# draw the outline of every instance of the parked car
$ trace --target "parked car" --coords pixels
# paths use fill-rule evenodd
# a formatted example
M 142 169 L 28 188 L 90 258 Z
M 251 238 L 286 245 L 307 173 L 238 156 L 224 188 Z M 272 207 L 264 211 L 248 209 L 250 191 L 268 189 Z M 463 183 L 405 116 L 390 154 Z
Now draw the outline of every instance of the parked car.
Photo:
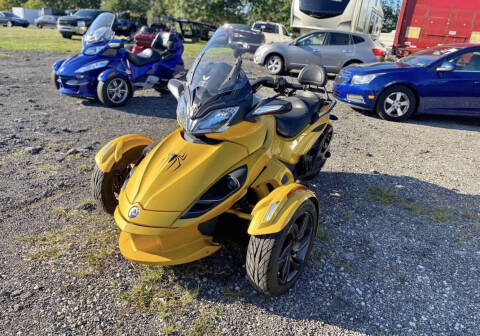
M 115 24 L 114 26 L 114 30 L 117 35 L 129 36 L 137 31 L 137 27 L 135 22 L 131 20 L 125 19 L 117 19 Z
M 256 21 L 252 26 L 252 30 L 262 32 L 265 37 L 265 43 L 284 42 L 288 42 L 292 40 L 292 34 L 289 34 L 284 25 L 272 22 L 268 22 Z
M 337 73 L 343 68 L 353 64 L 383 61 L 386 53 L 385 49 L 368 34 L 348 32 L 333 30 L 318 30 L 301 36 L 289 43 L 280 43 L 266 44 L 258 48 L 254 56 L 254 63 L 265 66 L 268 72 L 274 75 L 278 75 L 292 69 L 300 69 L 309 64 L 315 64 L 324 66 L 329 73 Z
M 14 26 L 20 26 L 25 27 L 25 28 L 29 26 L 29 22 L 26 20 L 12 13 L 3 11 L 1 12 L 0 13 L 0 25 L 3 26 L 13 27 Z
M 50 15 L 44 15 L 39 17 L 34 20 L 34 23 L 36 27 L 42 29 L 40 28 L 47 27 L 52 28 L 56 28 L 58 16 Z
M 250 26 L 242 24 L 227 24 L 224 26 L 228 29 L 221 31 L 226 34 L 225 38 L 226 38 L 229 45 L 235 45 L 238 47 L 243 49 L 248 52 L 253 53 L 257 50 L 259 46 L 265 42 L 265 38 L 264 34 L 258 31 L 252 30 Z
M 403 58 L 397 62 L 379 63 L 368 65 L 356 65 L 344 68 L 336 78 L 333 92 L 336 99 L 347 103 L 356 108 L 376 111 L 381 118 L 393 121 L 404 121 L 415 113 L 439 114 L 471 116 L 480 116 L 480 45 L 470 44 L 451 44 L 431 48 Z
M 82 35 L 86 32 L 88 28 L 96 18 L 100 14 L 105 12 L 105 11 L 94 9 L 80 9 L 73 15 L 59 17 L 57 23 L 57 28 L 61 35 L 65 38 L 70 38 L 74 35 Z

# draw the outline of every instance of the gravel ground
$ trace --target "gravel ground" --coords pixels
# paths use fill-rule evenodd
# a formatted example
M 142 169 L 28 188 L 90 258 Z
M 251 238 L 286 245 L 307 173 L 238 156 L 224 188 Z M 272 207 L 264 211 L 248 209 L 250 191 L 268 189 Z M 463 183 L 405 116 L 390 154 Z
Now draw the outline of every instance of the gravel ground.
M 128 262 L 122 258 L 116 245 L 117 232 L 112 220 L 100 214 L 91 200 L 89 186 L 94 154 L 108 140 L 126 133 L 143 133 L 159 140 L 175 128 L 175 100 L 149 90 L 140 93 L 121 109 L 107 109 L 97 103 L 61 96 L 49 83 L 50 65 L 60 57 L 36 53 L 1 53 L 0 61 L 0 212 L 0 333 L 4 335 L 36 334 L 101 335 L 159 334 L 332 335 L 480 335 L 480 253 L 479 232 L 480 210 L 480 120 L 420 117 L 403 124 L 385 122 L 371 115 L 356 113 L 340 103 L 336 108 L 335 135 L 330 158 L 322 174 L 309 185 L 321 200 L 322 228 L 316 240 L 312 260 L 295 288 L 281 298 L 266 298 L 253 291 L 245 277 L 244 260 L 247 239 L 241 238 L 207 259 L 179 267 L 151 268 Z M 251 73 L 258 75 L 264 71 L 252 64 L 246 64 Z

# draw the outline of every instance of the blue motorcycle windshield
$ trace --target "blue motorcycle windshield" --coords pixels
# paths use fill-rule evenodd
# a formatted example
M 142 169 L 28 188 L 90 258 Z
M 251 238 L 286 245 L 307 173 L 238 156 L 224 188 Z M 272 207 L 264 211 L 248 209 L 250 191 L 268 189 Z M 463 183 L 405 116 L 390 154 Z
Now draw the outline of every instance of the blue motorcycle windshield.
M 106 41 L 112 39 L 114 36 L 114 32 L 112 28 L 115 20 L 115 16 L 111 13 L 102 13 L 95 19 L 85 34 L 83 38 L 86 44 L 92 44 Z
M 224 92 L 232 90 L 238 82 L 242 82 L 240 77 L 246 76 L 241 68 L 242 62 L 242 55 L 244 51 L 239 45 L 235 44 L 229 36 L 231 30 L 224 26 L 217 30 L 195 61 L 187 76 L 188 84 L 191 90 L 196 90 L 199 94 L 201 91 L 205 98 L 212 97 Z

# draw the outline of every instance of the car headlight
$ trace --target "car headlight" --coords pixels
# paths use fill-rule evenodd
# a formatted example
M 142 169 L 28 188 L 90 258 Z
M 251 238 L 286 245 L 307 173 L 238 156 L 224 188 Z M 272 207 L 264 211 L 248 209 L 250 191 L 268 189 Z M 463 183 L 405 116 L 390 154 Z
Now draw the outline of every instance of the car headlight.
M 86 27 L 86 22 L 84 21 L 78 21 L 77 24 L 78 27 Z
M 95 55 L 99 53 L 105 46 L 96 46 L 94 47 L 90 47 L 86 49 L 85 49 L 83 53 L 86 55 Z
M 106 67 L 109 62 L 108 60 L 103 60 L 105 61 L 101 61 L 88 64 L 82 67 L 75 71 L 77 73 L 83 73 L 89 71 Z
M 380 76 L 384 74 L 382 72 L 381 74 L 377 74 L 361 75 L 354 75 L 351 81 L 351 84 L 369 84 L 371 81 Z

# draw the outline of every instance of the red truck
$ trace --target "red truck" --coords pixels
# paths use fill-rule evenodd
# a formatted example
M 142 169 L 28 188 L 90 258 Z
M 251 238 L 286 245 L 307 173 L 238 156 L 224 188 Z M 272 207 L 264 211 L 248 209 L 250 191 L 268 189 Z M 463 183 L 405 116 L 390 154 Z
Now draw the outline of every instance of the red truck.
M 480 0 L 404 0 L 401 9 L 398 20 L 396 33 L 393 48 L 394 52 L 399 58 L 433 46 L 450 43 L 480 43 Z

